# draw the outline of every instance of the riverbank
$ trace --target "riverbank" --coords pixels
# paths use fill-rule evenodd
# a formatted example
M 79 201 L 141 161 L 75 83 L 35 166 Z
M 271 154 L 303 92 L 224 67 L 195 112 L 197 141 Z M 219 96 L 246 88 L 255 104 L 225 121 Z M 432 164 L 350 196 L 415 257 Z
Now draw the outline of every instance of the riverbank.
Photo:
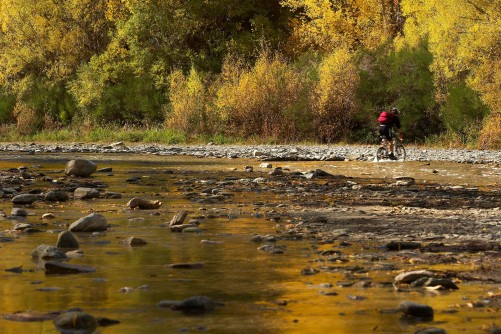
M 121 142 L 107 144 L 85 143 L 66 143 L 48 144 L 26 143 L 21 144 L 15 143 L 0 143 L 0 152 L 19 152 L 28 154 L 47 153 L 99 153 L 122 154 L 147 154 L 171 156 L 176 155 L 183 155 L 199 157 L 232 158 L 253 158 L 266 161 L 374 161 L 377 145 L 215 145 L 211 144 L 203 145 L 172 145 L 150 144 L 132 144 Z M 411 146 L 406 147 L 407 153 L 406 161 L 448 161 L 462 163 L 501 163 L 501 151 L 493 150 L 451 149 L 418 147 Z

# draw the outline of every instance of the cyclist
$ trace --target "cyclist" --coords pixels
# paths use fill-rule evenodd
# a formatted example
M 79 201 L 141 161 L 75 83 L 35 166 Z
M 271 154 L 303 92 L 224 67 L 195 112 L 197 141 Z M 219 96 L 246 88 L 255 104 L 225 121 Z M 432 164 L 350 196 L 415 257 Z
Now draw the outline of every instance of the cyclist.
M 381 112 L 378 118 L 379 126 L 379 133 L 381 137 L 386 139 L 389 142 L 390 150 L 389 158 L 392 160 L 397 160 L 394 154 L 394 150 L 392 138 L 392 128 L 395 127 L 400 130 L 401 126 L 399 116 L 399 112 L 397 108 L 393 107 L 389 112 L 385 111 Z

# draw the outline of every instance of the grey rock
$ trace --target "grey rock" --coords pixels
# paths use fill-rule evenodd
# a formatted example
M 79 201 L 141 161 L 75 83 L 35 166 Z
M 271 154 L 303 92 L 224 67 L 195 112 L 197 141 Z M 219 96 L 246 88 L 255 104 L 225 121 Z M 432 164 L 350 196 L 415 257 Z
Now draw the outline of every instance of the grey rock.
M 162 204 L 163 203 L 157 200 L 147 200 L 139 198 L 133 198 L 125 205 L 131 209 L 136 209 L 147 210 L 158 209 Z
M 171 220 L 169 224 L 170 227 L 177 225 L 182 225 L 186 218 L 187 218 L 188 214 L 187 212 L 183 210 L 176 214 Z
M 42 259 L 62 259 L 66 258 L 66 256 L 64 252 L 55 247 L 47 245 L 39 245 L 31 254 L 33 258 Z
M 107 230 L 107 220 L 102 214 L 93 213 L 81 218 L 76 221 L 69 226 L 68 230 L 72 232 L 98 232 Z
M 11 215 L 14 216 L 25 217 L 29 214 L 28 213 L 25 209 L 21 208 L 13 208 L 11 211 Z
M 76 159 L 70 161 L 66 163 L 65 170 L 65 174 L 80 177 L 87 177 L 91 175 L 96 172 L 97 168 L 97 165 L 93 162 L 88 160 L 82 159 Z
M 33 226 L 31 224 L 25 223 L 19 223 L 14 226 L 13 230 L 18 231 L 26 230 L 27 229 L 31 229 Z
M 79 247 L 79 243 L 73 233 L 69 231 L 63 231 L 58 235 L 58 239 L 56 243 L 56 247 L 58 248 L 67 249 L 78 249 Z
M 398 283 L 409 284 L 418 279 L 424 277 L 432 277 L 433 273 L 429 271 L 425 270 L 417 270 L 415 271 L 405 272 L 400 274 L 395 277 L 395 283 Z
M 79 199 L 88 199 L 99 198 L 100 196 L 100 191 L 94 188 L 78 187 L 80 188 L 75 189 L 74 194 L 74 198 Z
M 51 202 L 64 202 L 69 200 L 69 196 L 67 193 L 67 192 L 60 190 L 53 190 L 48 192 L 47 192 L 45 196 L 45 200 Z
M 28 204 L 28 205 L 33 203 L 38 200 L 38 196 L 33 194 L 21 194 L 12 198 L 12 203 L 15 204 L 19 204 L 24 205 Z

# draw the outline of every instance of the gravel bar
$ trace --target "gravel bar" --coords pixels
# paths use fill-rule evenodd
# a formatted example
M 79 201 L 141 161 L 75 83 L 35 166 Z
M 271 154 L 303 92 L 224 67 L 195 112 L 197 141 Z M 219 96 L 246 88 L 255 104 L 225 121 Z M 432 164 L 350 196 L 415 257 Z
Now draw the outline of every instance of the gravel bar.
M 29 143 L 25 144 L 11 143 L 0 143 L 0 152 L 16 152 L 29 154 L 46 153 L 84 153 L 151 154 L 163 156 L 182 155 L 201 157 L 234 158 L 250 158 L 267 161 L 374 161 L 376 151 L 378 146 L 374 145 L 215 145 L 211 144 L 201 145 L 172 145 L 150 144 L 126 144 L 122 142 L 107 144 L 83 143 L 45 144 Z M 501 150 L 445 149 L 410 146 L 406 147 L 407 153 L 406 161 L 446 161 L 462 163 L 501 163 Z

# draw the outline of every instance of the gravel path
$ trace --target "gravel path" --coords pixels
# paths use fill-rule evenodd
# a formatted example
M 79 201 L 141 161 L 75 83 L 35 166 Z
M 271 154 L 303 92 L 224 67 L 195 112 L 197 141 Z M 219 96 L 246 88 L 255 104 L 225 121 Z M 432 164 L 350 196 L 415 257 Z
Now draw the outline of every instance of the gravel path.
M 45 153 L 117 153 L 124 154 L 128 153 L 139 154 L 172 155 L 187 155 L 200 157 L 255 158 L 260 160 L 301 161 L 334 161 L 349 160 L 374 161 L 377 145 L 246 145 L 170 145 L 148 144 L 126 144 L 119 142 L 110 144 L 93 144 L 75 143 L 53 144 L 28 144 L 6 143 L 0 144 L 0 152 L 23 152 L 28 154 Z M 420 147 L 407 147 L 407 161 L 450 161 L 464 163 L 501 163 L 501 151 L 495 150 L 449 149 L 443 149 Z

